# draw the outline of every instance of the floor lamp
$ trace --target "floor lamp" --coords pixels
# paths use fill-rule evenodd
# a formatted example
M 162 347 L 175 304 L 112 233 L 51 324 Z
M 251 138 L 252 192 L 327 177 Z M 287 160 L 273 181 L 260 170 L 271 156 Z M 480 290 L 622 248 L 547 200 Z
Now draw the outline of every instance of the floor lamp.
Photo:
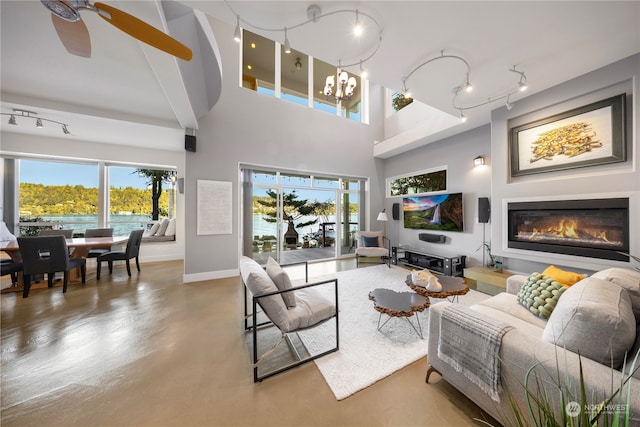
M 384 243 L 384 238 L 386 238 L 386 225 L 388 221 L 388 217 L 385 211 L 387 209 L 383 209 L 383 211 L 378 214 L 377 220 L 383 222 L 384 229 L 383 230 L 383 245 Z M 389 253 L 387 257 L 387 261 L 391 255 L 391 251 L 390 244 L 389 245 Z M 388 238 L 387 241 L 388 239 L 390 243 L 390 241 Z M 385 258 L 384 256 L 383 259 Z

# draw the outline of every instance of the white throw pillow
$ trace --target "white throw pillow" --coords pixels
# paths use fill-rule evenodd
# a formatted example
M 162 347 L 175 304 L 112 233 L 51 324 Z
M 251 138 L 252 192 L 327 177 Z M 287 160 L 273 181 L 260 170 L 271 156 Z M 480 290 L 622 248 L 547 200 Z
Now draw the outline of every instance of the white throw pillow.
M 276 261 L 271 257 L 269 257 L 266 266 L 266 272 L 280 291 L 293 288 L 293 286 L 288 275 Z M 293 291 L 282 293 L 281 295 L 284 302 L 288 308 L 292 308 L 296 306 L 295 295 Z
M 582 280 L 569 288 L 563 293 L 551 315 L 543 332 L 542 339 L 608 366 L 618 369 L 624 360 L 627 352 L 632 348 L 636 337 L 636 323 L 628 292 L 621 287 L 597 278 L 590 277 Z
M 637 322 L 640 322 L 640 271 L 636 271 L 631 269 L 621 268 L 610 268 L 596 272 L 592 277 L 601 279 L 618 285 L 627 290 L 629 294 L 634 313 L 637 319 Z
M 157 222 L 156 223 L 155 222 L 147 233 L 148 236 L 154 236 L 157 232 L 160 226 L 160 224 L 161 223 Z
M 174 218 L 172 218 L 169 222 L 165 232 L 164 235 L 167 236 L 175 236 L 176 232 L 176 219 Z
M 164 236 L 166 231 L 169 224 L 169 220 L 166 218 L 164 219 L 163 219 L 155 235 L 158 236 Z

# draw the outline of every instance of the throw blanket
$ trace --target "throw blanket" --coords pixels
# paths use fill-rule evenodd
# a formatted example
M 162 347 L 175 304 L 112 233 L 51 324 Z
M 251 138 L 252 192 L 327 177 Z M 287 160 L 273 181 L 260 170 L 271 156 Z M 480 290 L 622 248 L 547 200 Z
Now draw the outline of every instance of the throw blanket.
M 494 400 L 499 402 L 499 394 L 501 390 L 499 353 L 503 335 L 513 327 L 504 323 L 479 314 L 468 307 L 455 304 L 451 304 L 442 311 L 438 349 L 438 357 L 478 386 Z

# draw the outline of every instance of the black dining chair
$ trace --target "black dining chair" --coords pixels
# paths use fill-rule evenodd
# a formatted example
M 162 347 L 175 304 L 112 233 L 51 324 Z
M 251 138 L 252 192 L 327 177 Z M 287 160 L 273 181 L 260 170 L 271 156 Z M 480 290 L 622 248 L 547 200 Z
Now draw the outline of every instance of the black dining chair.
M 131 276 L 130 259 L 135 258 L 137 270 L 140 271 L 139 260 L 139 251 L 144 231 L 144 229 L 139 229 L 131 232 L 127 243 L 125 251 L 110 251 L 97 257 L 97 279 L 100 279 L 102 262 L 108 262 L 109 268 L 109 273 L 112 274 L 113 270 L 113 261 L 125 260 L 128 275 Z
M 23 298 L 27 297 L 29 293 L 31 283 L 31 277 L 34 275 L 47 273 L 48 287 L 53 287 L 53 282 L 56 272 L 63 272 L 63 294 L 67 290 L 69 270 L 80 267 L 82 284 L 86 282 L 86 259 L 82 258 L 70 258 L 66 241 L 64 235 L 52 236 L 18 237 L 18 243 L 23 263 L 23 277 L 24 283 Z M 43 253 L 48 253 L 47 257 L 40 256 Z
M 61 235 L 69 239 L 73 237 L 73 229 L 43 229 L 41 230 L 40 230 L 38 235 L 41 236 L 56 236 Z
M 12 286 L 16 286 L 18 279 L 18 273 L 23 270 L 23 264 L 19 262 L 15 262 L 9 259 L 3 259 L 0 263 L 0 270 L 1 276 L 11 275 Z
M 86 229 L 84 235 L 85 238 L 100 237 L 113 237 L 113 228 L 99 228 L 97 229 Z M 96 258 L 100 255 L 105 254 L 111 250 L 108 248 L 90 248 L 87 255 L 87 258 Z

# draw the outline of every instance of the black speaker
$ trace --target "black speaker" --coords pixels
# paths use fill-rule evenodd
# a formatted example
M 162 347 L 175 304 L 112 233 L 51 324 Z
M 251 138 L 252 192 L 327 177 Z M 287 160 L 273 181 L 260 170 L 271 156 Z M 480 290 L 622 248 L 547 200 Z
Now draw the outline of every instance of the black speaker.
M 421 233 L 418 235 L 419 239 L 419 240 L 431 243 L 445 243 L 446 241 L 446 236 L 442 235 L 425 233 Z
M 194 135 L 185 135 L 185 150 L 191 152 L 196 152 L 196 136 Z
M 398 203 L 394 203 L 392 206 L 392 219 L 395 220 L 399 220 L 400 218 L 400 204 Z
M 489 199 L 485 197 L 478 198 L 478 219 L 479 223 L 488 223 L 490 219 L 490 206 Z

